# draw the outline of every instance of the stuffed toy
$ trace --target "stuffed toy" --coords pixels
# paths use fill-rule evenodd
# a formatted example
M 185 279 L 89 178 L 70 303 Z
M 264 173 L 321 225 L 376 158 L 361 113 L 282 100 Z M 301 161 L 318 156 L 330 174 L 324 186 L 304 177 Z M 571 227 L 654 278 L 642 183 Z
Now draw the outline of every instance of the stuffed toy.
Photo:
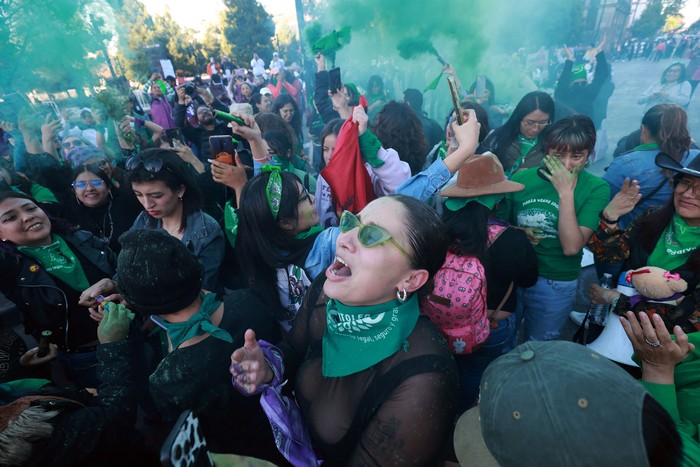
M 630 297 L 630 303 L 632 307 L 642 301 L 667 304 L 672 305 L 678 305 L 685 297 L 681 294 L 687 290 L 687 282 L 681 278 L 678 274 L 671 273 L 661 268 L 651 266 L 647 266 L 638 269 L 629 271 L 626 277 L 627 282 L 632 284 L 638 294 Z

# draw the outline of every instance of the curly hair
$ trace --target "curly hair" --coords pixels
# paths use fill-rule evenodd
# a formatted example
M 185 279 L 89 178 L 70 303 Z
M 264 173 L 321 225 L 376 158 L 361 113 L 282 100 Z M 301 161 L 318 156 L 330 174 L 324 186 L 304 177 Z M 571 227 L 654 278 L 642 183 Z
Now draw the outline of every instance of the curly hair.
M 428 144 L 423 129 L 422 123 L 414 111 L 406 104 L 390 100 L 382 109 L 377 116 L 372 130 L 385 148 L 393 148 L 399 155 L 400 159 L 408 163 L 410 167 L 412 176 L 419 173 L 424 165 L 428 149 Z

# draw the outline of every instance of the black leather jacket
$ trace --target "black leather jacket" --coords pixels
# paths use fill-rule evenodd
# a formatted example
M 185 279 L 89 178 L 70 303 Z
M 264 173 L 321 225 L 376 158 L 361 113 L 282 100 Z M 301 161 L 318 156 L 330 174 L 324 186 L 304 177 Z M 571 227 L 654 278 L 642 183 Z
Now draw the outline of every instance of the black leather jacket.
M 0 289 L 19 309 L 22 315 L 26 333 L 38 339 L 42 330 L 52 330 L 54 334 L 53 342 L 66 344 L 65 338 L 68 321 L 68 309 L 77 305 L 69 303 L 65 292 L 57 284 L 53 277 L 40 266 L 36 260 L 15 250 L 0 252 Z M 62 235 L 74 253 L 78 252 L 83 258 L 87 258 L 106 277 L 113 277 L 116 269 L 116 257 L 105 242 L 86 231 L 80 230 Z

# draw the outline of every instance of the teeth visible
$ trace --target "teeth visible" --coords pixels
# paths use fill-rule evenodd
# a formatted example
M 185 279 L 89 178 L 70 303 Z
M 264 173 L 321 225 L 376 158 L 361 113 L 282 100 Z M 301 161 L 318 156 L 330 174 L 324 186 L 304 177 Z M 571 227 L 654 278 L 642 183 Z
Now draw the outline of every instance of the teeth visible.
M 36 230 L 40 228 L 41 228 L 42 224 L 40 222 L 29 227 L 27 230 Z
M 337 275 L 337 270 L 333 270 L 330 272 L 334 275 Z
M 336 261 L 337 261 L 346 267 L 349 267 L 347 263 L 342 259 L 341 258 L 336 256 Z

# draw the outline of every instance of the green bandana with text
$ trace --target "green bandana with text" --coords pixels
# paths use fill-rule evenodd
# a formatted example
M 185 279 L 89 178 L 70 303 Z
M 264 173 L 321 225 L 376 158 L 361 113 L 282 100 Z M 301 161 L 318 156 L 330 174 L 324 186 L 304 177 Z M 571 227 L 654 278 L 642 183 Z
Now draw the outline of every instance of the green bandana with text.
M 413 294 L 404 304 L 395 299 L 378 305 L 366 306 L 347 306 L 334 299 L 328 301 L 326 312 L 327 323 L 322 342 L 323 353 L 322 374 L 326 377 L 342 377 L 362 371 L 392 355 L 401 349 L 407 350 L 408 344 L 406 340 L 415 327 L 420 313 L 417 296 Z

